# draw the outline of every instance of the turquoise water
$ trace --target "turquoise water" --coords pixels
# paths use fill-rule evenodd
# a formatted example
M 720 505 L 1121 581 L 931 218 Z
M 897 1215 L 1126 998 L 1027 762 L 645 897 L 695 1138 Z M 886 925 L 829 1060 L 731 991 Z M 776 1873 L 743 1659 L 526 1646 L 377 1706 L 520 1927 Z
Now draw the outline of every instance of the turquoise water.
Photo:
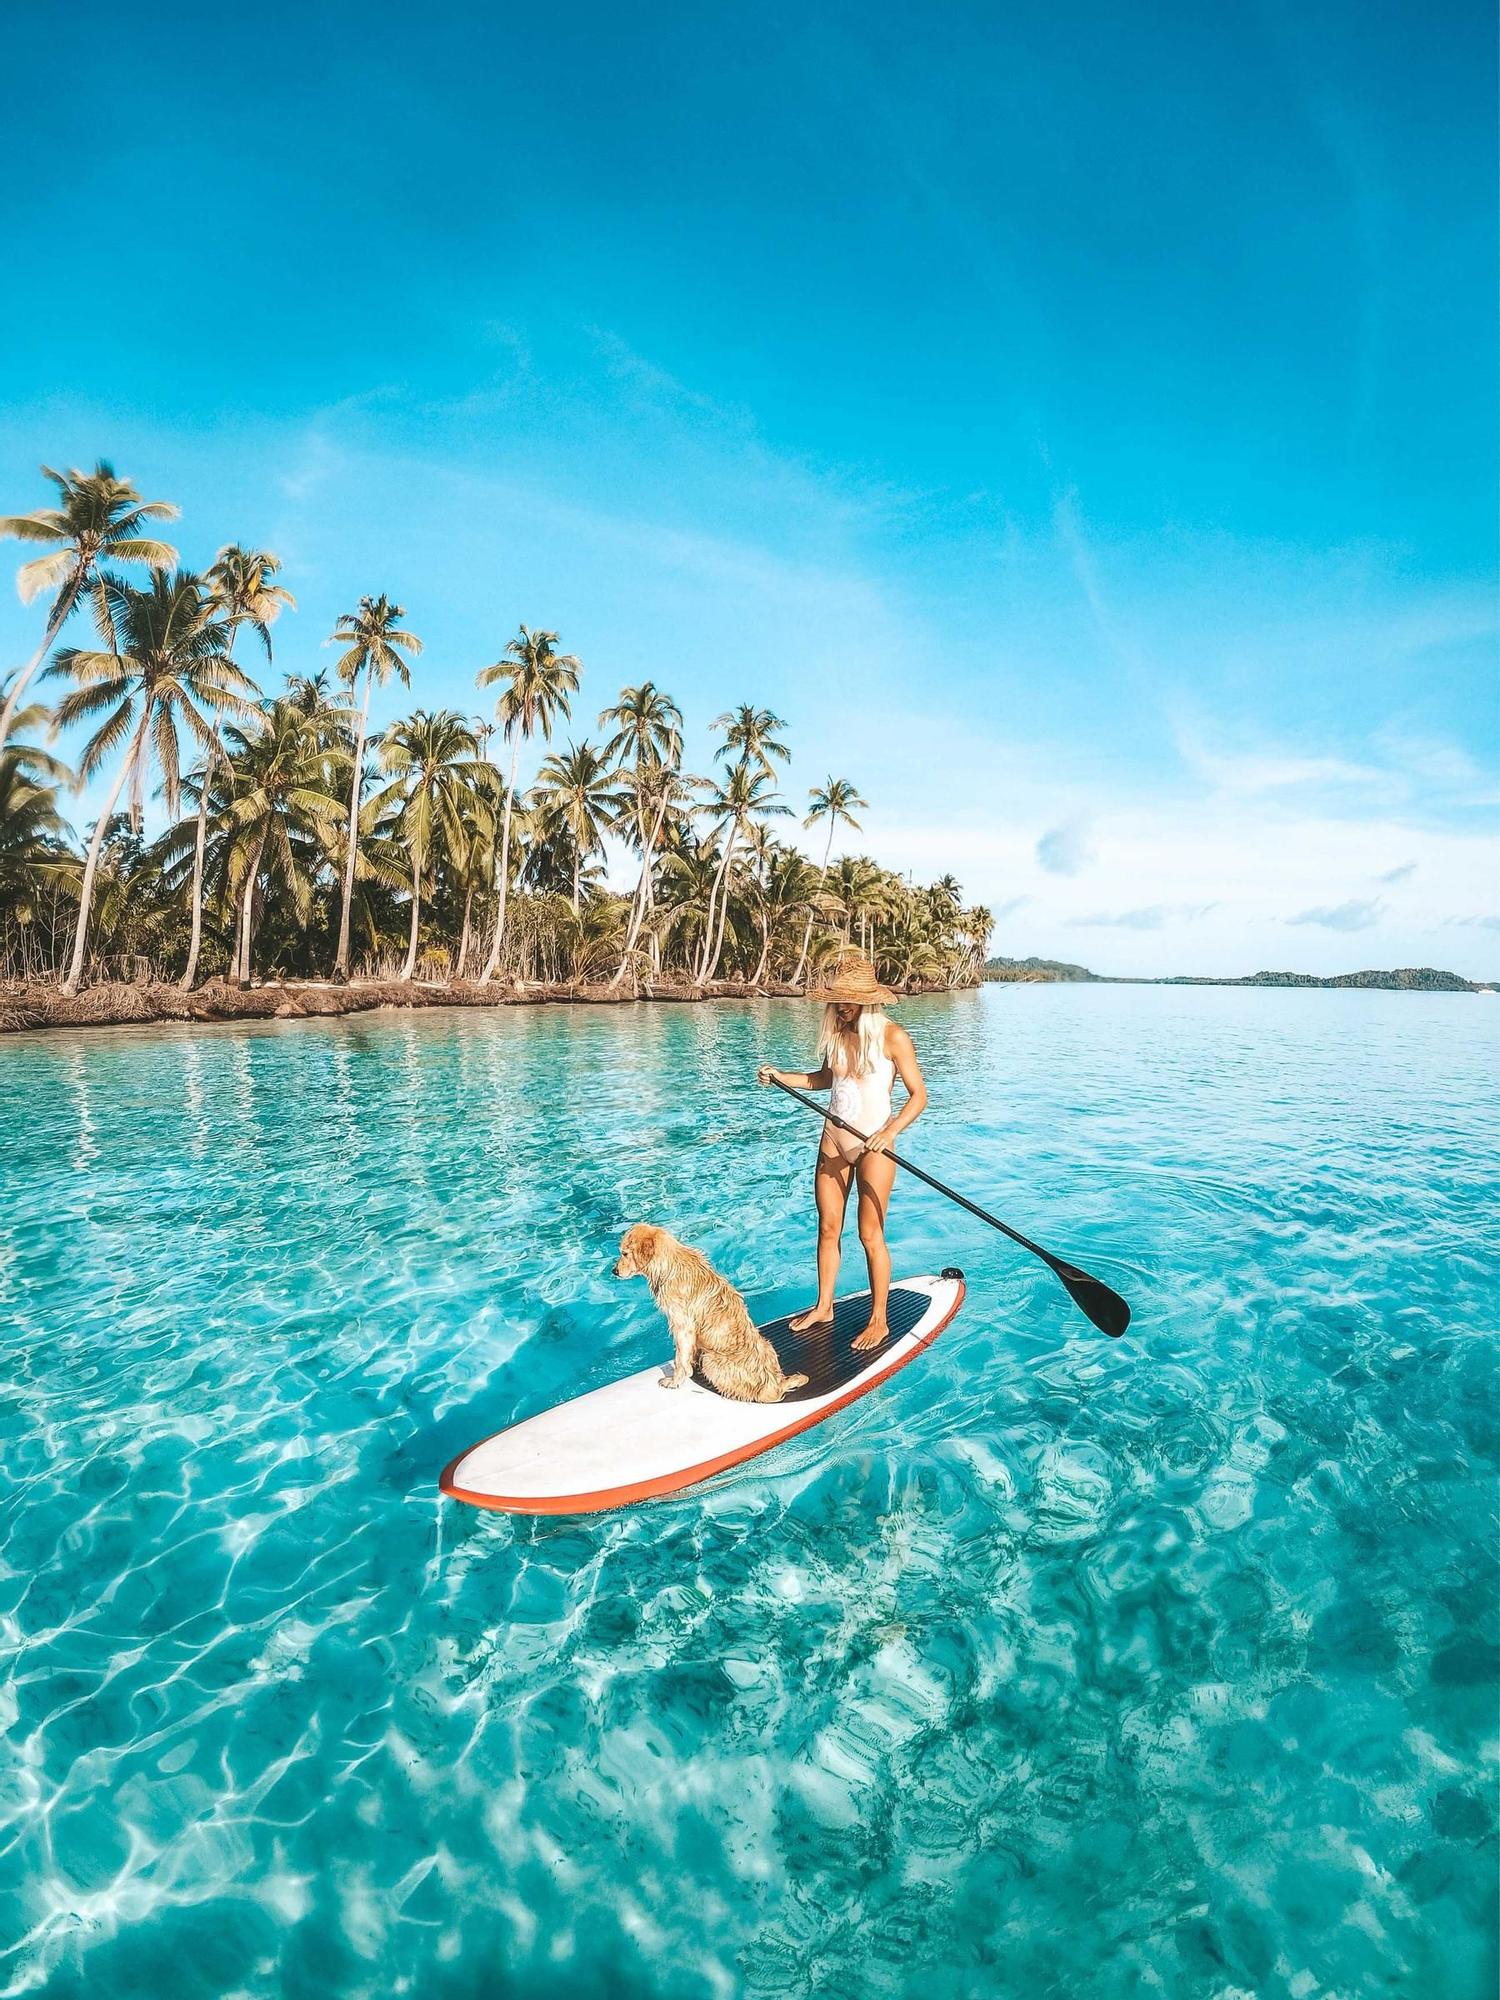
M 911 1152 L 1128 1294 L 1137 1323 L 1118 1345 L 1095 1334 L 1042 1269 L 916 1185 L 900 1187 L 891 1225 L 900 1270 L 966 1267 L 970 1302 L 926 1359 L 845 1415 L 715 1488 L 609 1518 L 521 1523 L 439 1501 L 437 1471 L 477 1436 L 665 1353 L 646 1292 L 608 1274 L 622 1227 L 655 1217 L 701 1245 L 768 1314 L 804 1296 L 812 1121 L 749 1083 L 757 1059 L 802 1060 L 805 1009 L 510 1010 L 0 1043 L 0 1285 L 8 1363 L 0 1393 L 0 1994 L 202 1996 L 807 1995 L 1486 1997 L 1495 1991 L 1496 1409 L 1492 1346 L 1500 1182 L 1489 1121 L 1500 1064 L 1500 1003 L 1478 996 L 1012 987 L 907 1006 L 935 1099 Z

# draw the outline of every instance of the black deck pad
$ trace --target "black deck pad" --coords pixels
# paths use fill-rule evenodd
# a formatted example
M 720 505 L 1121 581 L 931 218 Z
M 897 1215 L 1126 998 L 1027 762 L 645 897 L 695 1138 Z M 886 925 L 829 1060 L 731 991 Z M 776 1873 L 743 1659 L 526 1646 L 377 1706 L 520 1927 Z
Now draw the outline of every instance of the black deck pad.
M 893 1286 L 887 1299 L 890 1339 L 877 1348 L 857 1353 L 851 1344 L 868 1322 L 871 1295 L 868 1291 L 837 1301 L 832 1323 L 795 1333 L 789 1328 L 789 1315 L 759 1328 L 776 1350 L 785 1373 L 805 1373 L 809 1379 L 806 1386 L 792 1391 L 781 1401 L 790 1404 L 813 1399 L 833 1392 L 851 1381 L 889 1350 L 890 1344 L 913 1330 L 932 1303 L 931 1294 Z

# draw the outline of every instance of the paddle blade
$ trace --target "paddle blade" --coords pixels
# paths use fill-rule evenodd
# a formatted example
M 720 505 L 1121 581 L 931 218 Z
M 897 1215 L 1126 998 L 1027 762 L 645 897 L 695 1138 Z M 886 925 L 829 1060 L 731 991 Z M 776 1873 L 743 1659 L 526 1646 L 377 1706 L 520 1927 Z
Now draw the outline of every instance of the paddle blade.
M 1112 1338 L 1119 1338 L 1129 1325 L 1131 1315 L 1129 1305 L 1117 1292 L 1089 1274 L 1071 1265 L 1055 1262 L 1052 1267 L 1077 1306 L 1097 1328 Z

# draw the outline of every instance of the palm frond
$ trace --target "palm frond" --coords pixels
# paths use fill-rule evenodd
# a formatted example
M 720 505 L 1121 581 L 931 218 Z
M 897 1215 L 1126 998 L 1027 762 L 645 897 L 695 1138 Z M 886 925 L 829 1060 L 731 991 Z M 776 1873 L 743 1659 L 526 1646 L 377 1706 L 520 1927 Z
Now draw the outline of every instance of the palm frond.
M 114 677 L 76 690 L 63 698 L 54 712 L 52 729 L 58 733 L 116 703 L 132 701 L 128 682 L 122 677 Z
M 44 670 L 42 678 L 67 677 L 87 685 L 116 680 L 123 687 L 129 678 L 118 653 L 93 649 L 64 648 L 58 651 Z
M 39 510 L 33 514 L 16 516 L 0 516 L 0 537 L 36 543 L 55 543 L 65 538 L 66 525 L 54 510 Z
M 105 760 L 130 734 L 135 722 L 135 705 L 133 699 L 127 698 L 119 703 L 114 713 L 89 740 L 79 758 L 77 783 L 81 784 L 96 771 Z
M 157 706 L 152 727 L 152 736 L 157 759 L 162 772 L 164 797 L 169 813 L 175 816 L 178 810 L 180 789 L 179 747 L 171 703 L 162 700 Z
M 110 539 L 107 551 L 109 560 L 130 563 L 139 563 L 157 570 L 169 569 L 178 560 L 178 551 L 172 545 L 149 538 L 126 537 Z
M 17 590 L 23 604 L 29 604 L 43 592 L 64 588 L 74 567 L 75 558 L 71 550 L 65 549 L 51 555 L 35 559 L 22 565 L 17 574 Z

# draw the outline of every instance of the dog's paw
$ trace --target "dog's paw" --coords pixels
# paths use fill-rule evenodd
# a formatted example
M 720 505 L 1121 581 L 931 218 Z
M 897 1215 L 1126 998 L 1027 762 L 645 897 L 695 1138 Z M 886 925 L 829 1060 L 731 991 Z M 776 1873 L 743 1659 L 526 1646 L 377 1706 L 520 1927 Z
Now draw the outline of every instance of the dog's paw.
M 674 1390 L 680 1387 L 680 1380 L 673 1371 L 668 1370 L 659 1378 L 659 1387 L 668 1390 Z

